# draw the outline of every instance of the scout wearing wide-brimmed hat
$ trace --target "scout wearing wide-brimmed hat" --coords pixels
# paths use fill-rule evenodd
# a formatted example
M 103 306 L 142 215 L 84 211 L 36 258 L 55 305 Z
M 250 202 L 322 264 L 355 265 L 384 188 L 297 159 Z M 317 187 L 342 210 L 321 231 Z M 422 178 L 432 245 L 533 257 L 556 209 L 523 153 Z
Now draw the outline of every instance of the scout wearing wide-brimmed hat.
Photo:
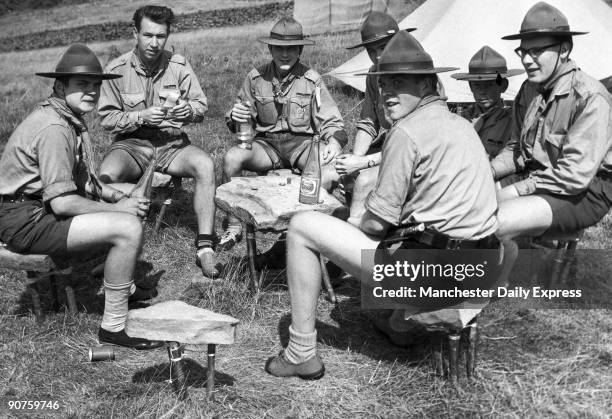
M 364 205 L 368 193 L 373 188 L 378 173 L 377 169 L 367 170 L 361 170 L 378 166 L 381 158 L 380 153 L 385 131 L 391 126 L 385 117 L 376 80 L 376 76 L 367 74 L 365 83 L 366 89 L 359 119 L 356 124 L 356 133 L 352 153 L 343 154 L 337 157 L 335 167 L 338 174 L 342 176 L 342 183 L 347 191 L 353 190 L 349 222 L 358 225 L 365 210 Z M 365 19 L 360 30 L 361 42 L 346 49 L 365 48 L 373 64 L 369 71 L 375 70 L 379 57 L 390 39 L 401 30 L 393 17 L 381 12 L 373 11 Z M 407 28 L 407 32 L 414 31 L 416 28 Z
M 355 278 L 371 278 L 374 263 L 373 252 L 362 252 L 376 249 L 383 238 L 388 237 L 395 229 L 422 223 L 428 227 L 428 233 L 407 238 L 406 247 L 445 247 L 451 237 L 459 240 L 460 246 L 476 248 L 478 240 L 493 241 L 496 205 L 494 184 L 490 174 L 489 164 L 479 139 L 468 121 L 449 112 L 445 100 L 437 94 L 436 74 L 457 69 L 453 67 L 435 67 L 431 57 L 412 35 L 401 30 L 389 41 L 378 62 L 377 71 L 383 104 L 392 124 L 384 143 L 378 179 L 366 203 L 366 212 L 358 229 L 332 216 L 314 212 L 300 213 L 293 218 L 287 235 L 287 271 L 292 310 L 288 345 L 279 355 L 269 359 L 265 367 L 267 372 L 276 376 L 297 376 L 304 379 L 318 379 L 324 375 L 325 368 L 316 350 L 316 312 L 320 283 L 320 267 L 312 263 L 322 254 L 341 266 Z M 386 318 L 378 327 L 390 336 L 397 333 Z M 391 259 L 382 263 L 395 265 Z M 430 242 L 425 236 L 437 238 Z
M 238 176 L 243 169 L 260 172 L 283 167 L 301 170 L 305 166 L 309 146 L 314 135 L 320 135 L 322 143 L 322 186 L 329 186 L 334 169 L 328 163 L 339 154 L 348 140 L 341 115 L 333 99 L 326 88 L 320 75 L 300 62 L 303 46 L 315 44 L 303 34 L 302 25 L 293 18 L 284 17 L 275 23 L 268 36 L 260 37 L 258 41 L 267 45 L 272 58 L 270 62 L 249 72 L 237 96 L 235 103 L 226 116 L 227 127 L 234 133 L 240 124 L 251 125 L 254 130 L 254 141 L 232 147 L 224 157 L 224 180 L 228 181 L 234 176 Z M 229 249 L 242 238 L 242 226 L 240 220 L 229 216 L 227 229 L 220 239 L 218 248 Z
M 105 302 L 103 318 L 98 333 L 100 342 L 141 349 L 160 347 L 163 343 L 128 337 L 124 330 L 127 318 L 130 294 L 136 291 L 132 277 L 142 240 L 142 226 L 138 216 L 144 216 L 149 206 L 148 200 L 141 198 L 130 198 L 98 182 L 92 162 L 90 139 L 82 115 L 94 110 L 99 94 L 101 80 L 115 79 L 120 76 L 103 72 L 101 64 L 93 52 L 85 45 L 75 44 L 69 47 L 59 61 L 54 71 L 35 73 L 41 76 L 56 79 L 51 96 L 44 100 L 17 127 L 9 138 L 0 161 L 0 239 L 10 250 L 20 253 L 48 254 L 59 262 L 76 253 L 102 247 L 109 251 L 105 267 Z M 85 190 L 111 202 L 99 202 L 83 197 Z M 81 168 L 82 161 L 88 162 L 87 167 Z M 141 289 L 136 296 L 145 296 Z
M 518 236 L 575 232 L 596 223 L 607 213 L 612 203 L 612 184 L 609 180 L 612 169 L 612 103 L 609 95 L 602 84 L 579 69 L 569 57 L 573 46 L 572 37 L 588 32 L 571 30 L 567 19 L 560 10 L 544 2 L 539 2 L 528 11 L 522 23 L 519 33 L 502 37 L 509 40 L 520 40 L 520 45 L 515 51 L 521 60 L 528 79 L 521 87 L 514 103 L 514 126 L 511 140 L 491 164 L 497 180 L 511 173 L 522 172 L 526 178 L 499 191 L 500 207 L 498 214 L 500 236 L 507 241 Z
M 496 156 L 510 138 L 512 122 L 512 114 L 511 107 L 505 105 L 501 97 L 502 93 L 506 91 L 508 84 L 507 78 L 525 73 L 523 69 L 508 69 L 505 58 L 492 48 L 485 45 L 470 60 L 467 73 L 455 73 L 450 76 L 458 80 L 468 81 L 476 103 L 463 111 L 462 116 L 473 122 L 474 128 L 478 133 L 490 159 Z

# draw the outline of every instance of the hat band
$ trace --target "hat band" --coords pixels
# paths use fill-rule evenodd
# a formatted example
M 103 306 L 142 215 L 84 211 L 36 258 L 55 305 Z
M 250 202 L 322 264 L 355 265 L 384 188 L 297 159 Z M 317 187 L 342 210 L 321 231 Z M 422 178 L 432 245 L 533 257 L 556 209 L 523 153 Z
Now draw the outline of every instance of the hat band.
M 400 71 L 423 70 L 433 70 L 433 62 L 430 60 L 426 60 L 424 61 L 405 62 L 393 63 L 379 63 L 378 67 L 378 71 Z
M 521 29 L 519 33 L 538 32 L 553 32 L 560 31 L 567 32 L 571 31 L 569 25 L 563 25 L 561 26 L 552 27 L 546 28 L 531 28 Z
M 507 73 L 507 67 L 503 66 L 504 67 L 469 67 L 469 73 L 472 74 L 490 74 L 503 73 Z
M 393 29 L 383 32 L 379 33 L 369 34 L 364 37 L 362 35 L 362 43 L 369 43 L 389 37 L 390 37 L 397 33 L 397 30 Z
M 290 35 L 284 34 L 280 34 L 273 32 L 270 33 L 270 38 L 278 40 L 303 40 L 304 38 L 303 34 Z
M 65 68 L 56 68 L 55 72 L 58 73 L 96 73 L 101 74 L 102 72 L 102 68 L 100 67 L 85 66 L 81 65 L 82 66 L 72 66 Z

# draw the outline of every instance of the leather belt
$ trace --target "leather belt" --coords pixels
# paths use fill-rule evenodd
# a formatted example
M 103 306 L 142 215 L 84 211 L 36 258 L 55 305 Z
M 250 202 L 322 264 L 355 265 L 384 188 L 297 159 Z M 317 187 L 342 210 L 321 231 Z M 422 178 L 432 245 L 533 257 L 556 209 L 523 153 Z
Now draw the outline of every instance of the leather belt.
M 383 241 L 388 244 L 395 243 L 405 240 L 413 240 L 419 243 L 424 244 L 433 248 L 454 250 L 461 249 L 496 249 L 499 245 L 499 239 L 493 234 L 478 240 L 467 240 L 455 239 L 443 233 L 430 229 L 426 229 L 422 231 L 417 230 L 413 227 L 407 228 L 399 228 L 391 232 Z
M 596 174 L 596 178 L 597 177 L 605 181 L 612 181 L 612 173 L 608 172 L 605 172 L 601 171 Z
M 9 203 L 17 203 L 27 201 L 38 201 L 42 200 L 42 196 L 34 195 L 18 194 L 14 194 L 16 195 L 0 195 L 0 204 Z

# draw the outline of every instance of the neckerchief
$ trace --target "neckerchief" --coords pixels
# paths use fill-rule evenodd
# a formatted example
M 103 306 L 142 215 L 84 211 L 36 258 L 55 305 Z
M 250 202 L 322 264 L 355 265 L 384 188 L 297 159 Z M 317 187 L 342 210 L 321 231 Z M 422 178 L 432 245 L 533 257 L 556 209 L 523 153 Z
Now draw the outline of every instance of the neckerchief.
M 275 64 L 273 64 L 274 70 L 274 74 L 272 78 L 273 95 L 276 103 L 283 105 L 287 102 L 287 96 L 290 89 L 297 76 L 294 71 L 299 61 L 299 59 L 292 67 L 286 75 L 279 81 L 279 72 Z
M 81 162 L 85 164 L 77 166 L 76 184 L 84 191 L 87 180 L 91 183 L 93 195 L 98 198 L 102 198 L 102 184 L 97 175 L 93 161 L 93 154 L 90 136 L 85 123 L 81 117 L 76 115 L 67 105 L 64 99 L 59 98 L 53 93 L 46 101 L 55 111 L 73 127 L 80 138 L 79 150 L 82 156 Z
M 501 99 L 487 110 L 483 112 L 478 104 L 476 104 L 476 109 L 481 113 L 474 122 L 474 128 L 478 133 L 482 127 L 487 119 L 492 116 L 504 107 L 503 101 Z
M 154 82 L 155 77 L 159 72 L 163 56 L 161 54 L 156 63 L 151 67 L 146 66 L 139 56 L 136 49 L 133 54 L 135 58 L 136 62 L 139 67 L 145 74 L 146 82 L 144 87 L 145 91 L 145 105 L 147 108 L 155 105 Z

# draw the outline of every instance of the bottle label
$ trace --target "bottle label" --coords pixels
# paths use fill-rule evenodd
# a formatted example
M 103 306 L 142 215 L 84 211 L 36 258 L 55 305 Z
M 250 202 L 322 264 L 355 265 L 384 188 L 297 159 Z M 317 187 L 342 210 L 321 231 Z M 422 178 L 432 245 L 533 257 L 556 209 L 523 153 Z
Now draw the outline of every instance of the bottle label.
M 316 196 L 319 188 L 319 184 L 320 180 L 316 178 L 310 178 L 302 177 L 300 187 L 300 194 L 310 196 Z

